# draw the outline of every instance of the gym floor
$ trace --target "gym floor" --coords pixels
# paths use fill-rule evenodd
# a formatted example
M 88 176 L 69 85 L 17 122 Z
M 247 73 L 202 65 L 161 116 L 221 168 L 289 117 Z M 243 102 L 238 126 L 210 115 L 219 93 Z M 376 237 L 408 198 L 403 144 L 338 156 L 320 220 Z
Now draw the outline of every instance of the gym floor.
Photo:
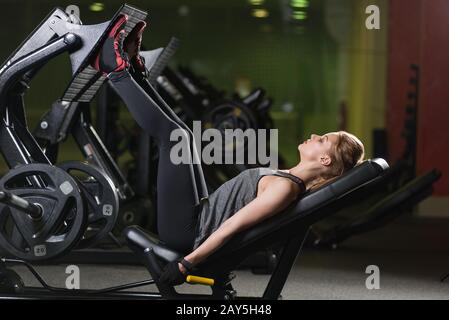
M 449 279 L 445 284 L 439 281 L 440 276 L 449 270 L 449 222 L 445 220 L 418 220 L 402 219 L 381 229 L 350 239 L 336 250 L 305 249 L 298 258 L 281 295 L 286 299 L 449 299 Z M 143 267 L 129 266 L 81 265 L 80 270 L 81 287 L 87 289 L 102 288 L 130 282 L 148 279 L 149 275 Z M 232 283 L 240 296 L 256 296 L 262 294 L 269 277 L 264 275 L 254 275 L 249 271 L 235 271 L 237 278 Z M 37 269 L 50 284 L 56 286 L 64 286 L 66 277 L 66 264 L 55 266 L 38 266 Z M 380 271 L 380 290 L 367 290 L 365 283 L 369 274 L 365 273 L 368 265 L 377 265 Z M 184 285 L 179 287 L 179 292 L 209 293 L 210 289 L 199 286 Z M 15 267 L 27 285 L 39 285 L 30 273 L 21 267 Z M 150 286 L 140 290 L 156 291 Z

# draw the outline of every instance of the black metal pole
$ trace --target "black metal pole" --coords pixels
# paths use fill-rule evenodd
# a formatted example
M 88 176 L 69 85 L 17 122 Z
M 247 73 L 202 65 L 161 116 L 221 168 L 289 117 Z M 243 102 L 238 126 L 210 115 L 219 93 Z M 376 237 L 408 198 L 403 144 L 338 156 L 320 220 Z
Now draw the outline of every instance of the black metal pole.
M 13 207 L 30 215 L 34 219 L 39 219 L 42 215 L 42 208 L 38 205 L 30 202 L 25 199 L 15 195 L 9 192 L 4 191 L 0 191 L 0 202 L 4 203 L 9 206 Z

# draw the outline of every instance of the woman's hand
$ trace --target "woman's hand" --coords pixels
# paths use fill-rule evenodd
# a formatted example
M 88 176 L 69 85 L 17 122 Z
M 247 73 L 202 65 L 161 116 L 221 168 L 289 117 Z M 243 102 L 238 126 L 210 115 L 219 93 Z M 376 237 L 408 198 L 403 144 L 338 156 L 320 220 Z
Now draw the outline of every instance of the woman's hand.
M 186 271 L 181 264 L 177 261 L 172 261 L 166 265 L 159 279 L 159 282 L 173 286 L 179 285 L 185 282 L 186 280 L 187 273 Z M 182 267 L 185 271 L 180 271 Z

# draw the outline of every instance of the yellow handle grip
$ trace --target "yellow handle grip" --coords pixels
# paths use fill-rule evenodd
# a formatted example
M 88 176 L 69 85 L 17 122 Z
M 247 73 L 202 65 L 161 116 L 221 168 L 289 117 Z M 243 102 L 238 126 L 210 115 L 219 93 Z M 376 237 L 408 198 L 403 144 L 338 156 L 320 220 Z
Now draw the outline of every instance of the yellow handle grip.
M 214 279 L 202 277 L 196 276 L 188 275 L 186 279 L 186 282 L 192 284 L 199 284 L 203 285 L 212 286 L 214 285 Z

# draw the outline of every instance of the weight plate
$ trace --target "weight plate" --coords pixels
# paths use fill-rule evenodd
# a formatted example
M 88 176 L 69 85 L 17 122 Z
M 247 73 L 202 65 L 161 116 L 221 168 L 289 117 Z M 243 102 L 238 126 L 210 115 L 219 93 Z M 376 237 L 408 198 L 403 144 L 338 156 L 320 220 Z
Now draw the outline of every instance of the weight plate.
M 117 220 L 119 209 L 119 198 L 117 189 L 108 175 L 99 168 L 88 163 L 76 161 L 69 161 L 57 165 L 62 169 L 77 179 L 79 185 L 87 204 L 88 219 L 86 231 L 77 247 L 82 248 L 90 247 L 96 244 L 109 234 L 115 226 Z
M 203 129 L 213 128 L 219 130 L 222 134 L 225 139 L 226 137 L 225 133 L 227 129 L 235 130 L 240 129 L 244 132 L 248 129 L 252 129 L 256 130 L 259 128 L 256 116 L 254 112 L 244 104 L 233 101 L 220 104 L 214 107 L 208 112 L 204 116 L 202 120 L 203 125 Z M 222 146 L 225 153 L 236 153 L 238 149 L 245 151 L 247 147 L 248 143 L 247 139 L 239 140 L 230 139 L 230 140 L 223 139 Z
M 244 130 L 249 129 L 258 129 L 258 126 L 255 114 L 251 109 L 244 105 L 234 101 L 226 102 L 217 106 L 213 107 L 209 112 L 207 112 L 203 120 L 206 123 L 210 123 L 212 127 L 220 130 L 224 132 L 225 129 L 240 129 Z
M 115 227 L 114 228 L 114 232 L 117 236 L 121 236 L 123 231 L 126 227 L 134 225 L 138 225 L 150 231 L 155 231 L 156 227 L 156 214 L 152 202 L 149 198 L 145 197 L 137 197 L 126 203 L 121 206 L 119 214 L 119 218 Z
M 78 243 L 85 230 L 87 218 L 84 199 L 75 180 L 63 170 L 49 164 L 28 164 L 10 170 L 7 174 L 0 179 L 0 190 L 5 190 L 36 204 L 42 208 L 42 217 L 34 220 L 30 215 L 4 204 L 0 204 L 0 246 L 8 253 L 17 258 L 29 261 L 38 261 L 51 259 L 69 251 Z

